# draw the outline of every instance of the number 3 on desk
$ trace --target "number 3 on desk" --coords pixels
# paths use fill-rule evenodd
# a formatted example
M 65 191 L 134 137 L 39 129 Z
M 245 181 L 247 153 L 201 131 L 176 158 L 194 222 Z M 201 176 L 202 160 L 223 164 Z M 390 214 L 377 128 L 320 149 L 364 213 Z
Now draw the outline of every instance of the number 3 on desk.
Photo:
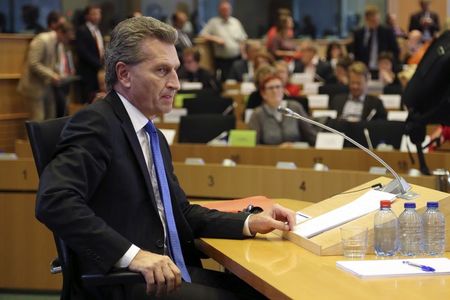
M 214 186 L 215 185 L 215 181 L 213 176 L 212 175 L 208 175 L 207 185 L 210 187 Z

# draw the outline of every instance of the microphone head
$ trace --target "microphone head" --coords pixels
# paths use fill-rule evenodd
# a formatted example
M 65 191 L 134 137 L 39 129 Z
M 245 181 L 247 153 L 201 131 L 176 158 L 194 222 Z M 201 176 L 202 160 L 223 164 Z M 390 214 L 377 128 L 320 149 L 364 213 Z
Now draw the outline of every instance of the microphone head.
M 277 111 L 283 114 L 288 114 L 290 113 L 290 109 L 287 108 L 282 106 L 278 106 Z

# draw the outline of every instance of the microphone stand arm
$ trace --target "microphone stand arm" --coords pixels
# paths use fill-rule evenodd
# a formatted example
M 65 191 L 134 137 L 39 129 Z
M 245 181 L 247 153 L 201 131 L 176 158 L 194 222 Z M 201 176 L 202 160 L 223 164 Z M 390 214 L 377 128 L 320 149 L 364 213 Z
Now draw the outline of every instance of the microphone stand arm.
M 337 134 L 341 136 L 346 140 L 365 152 L 377 161 L 387 169 L 395 178 L 381 189 L 382 191 L 395 194 L 399 197 L 407 200 L 411 200 L 419 196 L 411 190 L 411 186 L 401 177 L 383 160 L 377 155 L 373 152 L 356 141 L 349 137 L 343 133 L 335 129 L 318 122 L 305 117 L 295 112 L 288 108 L 283 107 L 279 106 L 278 111 L 285 115 L 285 116 L 301 120 L 308 123 L 319 127 L 327 131 Z

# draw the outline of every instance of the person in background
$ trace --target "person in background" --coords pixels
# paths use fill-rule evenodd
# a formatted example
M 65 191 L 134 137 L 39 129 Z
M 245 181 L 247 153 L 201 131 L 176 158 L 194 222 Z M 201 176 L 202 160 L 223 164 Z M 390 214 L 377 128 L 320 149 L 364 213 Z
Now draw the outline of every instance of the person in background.
M 224 81 L 227 77 L 233 62 L 240 59 L 241 55 L 241 46 L 243 46 L 243 42 L 247 39 L 247 35 L 240 21 L 232 16 L 232 8 L 229 1 L 221 0 L 218 7 L 219 16 L 211 18 L 202 30 L 199 35 L 200 36 L 213 43 L 215 64 L 220 73 L 221 81 Z
M 37 34 L 41 33 L 45 31 L 45 28 L 38 22 L 40 13 L 39 11 L 39 7 L 32 4 L 26 4 L 22 6 L 21 12 L 22 20 L 24 24 L 24 32 L 27 33 Z
M 330 64 L 334 71 L 339 60 L 344 57 L 344 51 L 342 46 L 339 42 L 335 41 L 331 41 L 333 42 L 328 43 L 326 51 L 326 61 Z
M 215 79 L 213 75 L 207 70 L 201 67 L 199 63 L 201 58 L 201 55 L 198 49 L 194 48 L 184 48 L 182 55 L 182 65 L 177 72 L 178 76 L 181 81 L 196 82 L 201 82 L 204 89 L 212 89 L 218 91 L 220 90 L 220 85 Z
M 272 47 L 272 42 L 278 31 L 277 28 L 277 24 L 279 24 L 281 18 L 288 16 L 292 17 L 292 14 L 290 10 L 286 8 L 279 8 L 277 11 L 277 16 L 273 26 L 270 27 L 266 35 L 266 48 L 269 49 Z M 293 38 L 295 35 L 295 30 L 291 28 L 287 34 L 288 39 L 289 38 Z M 295 26 L 295 21 L 294 23 L 294 28 Z
M 188 17 L 185 12 L 181 11 L 176 11 L 172 16 L 172 26 L 176 29 L 178 34 L 178 38 L 176 44 L 175 44 L 178 55 L 180 60 L 182 59 L 183 50 L 192 47 L 193 45 L 190 35 L 184 31 L 184 29 L 185 25 L 188 20 Z
M 254 59 L 255 61 L 256 56 L 261 49 L 261 44 L 256 41 L 252 41 L 248 40 L 245 44 L 245 56 L 241 59 L 234 62 L 233 63 L 226 79 L 235 80 L 239 82 L 247 81 L 253 81 L 255 69 L 255 64 Z
M 387 113 L 381 100 L 377 97 L 367 94 L 367 90 L 369 77 L 369 71 L 365 64 L 361 62 L 354 62 L 349 68 L 349 87 L 350 91 L 349 94 L 340 94 L 333 97 L 329 103 L 329 109 L 337 111 L 338 118 L 352 122 L 367 121 L 378 119 L 386 120 L 387 116 Z
M 436 151 L 440 146 L 441 145 L 447 141 L 450 140 L 450 126 L 443 125 L 439 126 L 434 130 L 430 136 L 430 140 L 432 141 L 436 141 L 432 143 L 428 148 L 431 151 Z
M 292 83 L 290 81 L 291 72 L 289 70 L 289 66 L 287 62 L 283 60 L 280 60 L 275 62 L 274 66 L 275 66 L 277 76 L 282 80 L 283 86 L 284 87 L 283 92 L 285 96 L 290 97 L 299 97 L 301 91 L 300 86 Z
M 72 116 L 63 129 L 58 144 L 58 150 L 41 174 L 36 206 L 36 217 L 64 241 L 74 255 L 74 277 L 69 286 L 71 294 L 77 293 L 79 299 L 121 299 L 122 292 L 131 299 L 259 299 L 263 296 L 232 274 L 202 269 L 194 238 L 207 237 L 242 239 L 277 229 L 285 231 L 292 230 L 295 224 L 295 213 L 276 204 L 258 214 L 221 212 L 189 203 L 174 173 L 169 146 L 161 131 L 152 122 L 157 116 L 171 111 L 175 95 L 180 86 L 176 72 L 180 63 L 174 46 L 177 36 L 174 28 L 153 18 L 138 17 L 124 20 L 112 31 L 105 58 L 107 87 L 109 92 L 105 99 L 89 105 Z M 79 274 L 104 274 L 118 268 L 127 269 L 142 274 L 146 282 L 142 284 L 93 288 L 82 286 L 79 279 Z
M 249 129 L 256 130 L 257 144 L 264 144 L 286 146 L 290 146 L 293 142 L 306 141 L 311 145 L 315 144 L 317 134 L 317 130 L 310 124 L 302 121 L 287 117 L 278 112 L 277 108 L 282 105 L 306 117 L 308 116 L 301 105 L 295 101 L 288 100 L 282 104 L 284 87 L 281 78 L 275 75 L 264 77 L 259 87 L 263 100 L 263 104 L 255 109 L 251 117 L 248 125 Z
M 428 41 L 434 38 L 440 30 L 440 26 L 439 17 L 436 13 L 431 11 L 430 8 L 431 0 L 420 0 L 419 3 L 421 10 L 415 14 L 411 15 L 409 25 L 409 31 L 418 30 L 422 32 L 422 37 L 423 41 Z
M 66 21 L 65 17 L 60 14 L 59 12 L 55 11 L 51 11 L 47 16 L 47 27 L 48 31 L 55 30 L 59 24 L 64 22 Z
M 67 22 L 61 22 L 54 30 L 38 34 L 31 42 L 28 51 L 27 58 L 22 76 L 18 85 L 18 91 L 29 100 L 31 108 L 31 119 L 38 121 L 57 117 L 64 115 L 66 104 L 66 99 L 67 91 L 64 86 L 64 81 L 66 77 L 73 75 L 74 71 L 68 59 L 66 47 L 74 36 L 72 26 Z
M 378 75 L 376 79 L 377 79 L 382 82 L 383 86 L 394 84 L 399 84 L 397 76 L 393 69 L 393 57 L 392 53 L 388 52 L 383 52 L 379 54 L 378 59 Z
M 326 84 L 337 84 L 345 86 L 348 86 L 349 80 L 348 70 L 349 66 L 353 63 L 353 60 L 348 56 L 344 56 L 338 60 L 336 65 L 334 69 L 334 74 L 327 80 Z
M 281 16 L 277 25 L 277 34 L 273 37 L 270 48 L 268 48 L 269 52 L 277 59 L 286 59 L 288 62 L 294 58 L 298 58 L 299 54 L 298 50 L 298 46 L 295 42 L 293 38 L 289 37 L 291 31 L 293 31 L 293 27 L 294 25 L 292 17 L 288 15 Z
M 102 16 L 102 12 L 100 7 L 95 5 L 90 5 L 85 8 L 84 13 L 85 23 L 78 28 L 76 34 L 75 48 L 78 56 L 78 65 L 77 70 L 81 79 L 80 85 L 81 93 L 80 103 L 90 103 L 94 98 L 99 89 L 97 73 L 103 66 L 105 52 L 103 38 L 98 26 L 100 24 Z
M 354 32 L 353 37 L 353 52 L 355 61 L 361 61 L 366 64 L 371 72 L 376 72 L 378 65 L 378 55 L 382 52 L 392 52 L 394 59 L 394 69 L 398 70 L 399 48 L 396 38 L 392 29 L 380 24 L 380 16 L 378 8 L 374 6 L 368 6 L 365 11 L 365 25 Z
M 273 66 L 272 64 L 265 64 L 265 63 L 261 65 L 256 69 L 254 80 L 256 90 L 252 92 L 249 96 L 247 100 L 246 109 L 252 109 L 257 107 L 261 105 L 263 102 L 261 91 L 259 88 L 267 77 L 276 76 L 276 70 Z
M 306 40 L 301 43 L 301 55 L 300 59 L 295 61 L 295 67 L 294 72 L 305 73 L 310 74 L 314 81 L 326 82 L 333 74 L 333 71 L 331 66 L 328 62 L 321 60 L 317 52 L 317 46 L 311 41 Z
M 389 13 L 386 16 L 386 25 L 393 30 L 394 34 L 397 38 L 407 38 L 407 33 L 398 25 L 397 21 L 397 17 L 395 14 Z

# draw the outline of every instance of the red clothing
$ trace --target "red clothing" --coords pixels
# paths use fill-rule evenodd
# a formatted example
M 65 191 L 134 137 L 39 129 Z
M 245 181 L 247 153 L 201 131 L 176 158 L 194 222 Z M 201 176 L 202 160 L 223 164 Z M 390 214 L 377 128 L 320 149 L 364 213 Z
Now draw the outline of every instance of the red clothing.
M 287 83 L 285 86 L 285 94 L 287 94 L 287 96 L 291 96 L 295 97 L 300 96 L 300 92 L 301 92 L 300 86 L 291 83 Z
M 266 48 L 269 49 L 271 48 L 272 42 L 274 38 L 277 35 L 277 31 L 276 26 L 272 26 L 269 30 L 266 35 Z M 294 32 L 293 29 L 290 29 L 288 33 L 288 37 L 291 38 L 294 36 Z

